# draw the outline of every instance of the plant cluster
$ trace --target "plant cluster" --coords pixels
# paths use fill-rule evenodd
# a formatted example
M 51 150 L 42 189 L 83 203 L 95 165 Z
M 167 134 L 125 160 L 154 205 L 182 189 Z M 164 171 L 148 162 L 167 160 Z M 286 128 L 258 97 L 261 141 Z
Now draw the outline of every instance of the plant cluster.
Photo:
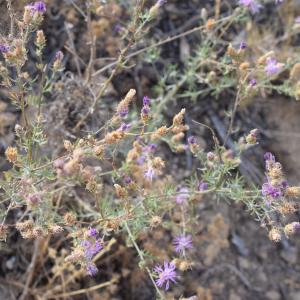
M 64 70 L 64 54 L 59 50 L 51 63 L 44 63 L 43 52 L 47 43 L 44 33 L 40 28 L 46 12 L 46 3 L 39 1 L 25 6 L 23 17 L 19 20 L 13 15 L 10 35 L 4 38 L 0 45 L 2 56 L 0 68 L 1 84 L 10 91 L 9 98 L 20 109 L 22 120 L 15 127 L 16 145 L 6 148 L 5 155 L 13 168 L 3 174 L 0 185 L 2 190 L 0 236 L 4 242 L 15 227 L 24 239 L 43 239 L 55 235 L 65 235 L 68 251 L 63 266 L 68 267 L 78 263 L 89 275 L 94 276 L 98 273 L 97 258 L 118 233 L 123 232 L 128 240 L 128 244 L 134 246 L 141 261 L 140 267 L 147 271 L 157 291 L 158 297 L 165 298 L 161 288 L 167 289 L 179 280 L 179 272 L 189 270 L 193 250 L 193 227 L 197 219 L 197 207 L 204 197 L 227 199 L 244 204 L 246 208 L 269 232 L 270 240 L 278 242 L 285 237 L 290 238 L 300 227 L 300 222 L 287 219 L 300 208 L 296 200 L 300 194 L 299 187 L 289 186 L 283 174 L 282 167 L 271 153 L 265 154 L 266 172 L 266 181 L 261 188 L 247 185 L 237 171 L 242 153 L 258 144 L 258 130 L 254 129 L 237 141 L 234 150 L 228 148 L 225 143 L 232 135 L 236 113 L 240 105 L 260 92 L 263 88 L 282 92 L 297 99 L 300 95 L 300 63 L 298 58 L 285 62 L 278 62 L 272 50 L 253 60 L 249 59 L 247 44 L 243 40 L 237 47 L 227 42 L 225 51 L 217 57 L 214 52 L 222 39 L 217 35 L 223 25 L 241 21 L 249 17 L 247 10 L 257 14 L 262 6 L 256 0 L 240 0 L 238 8 L 229 16 L 208 19 L 203 11 L 204 22 L 200 27 L 204 40 L 201 47 L 187 63 L 182 75 L 171 88 L 167 86 L 168 78 L 162 78 L 158 91 L 169 89 L 167 95 L 160 94 L 156 100 L 144 95 L 141 109 L 135 110 L 136 89 L 130 89 L 122 100 L 115 106 L 113 115 L 107 118 L 104 126 L 82 138 L 61 141 L 64 147 L 64 153 L 53 160 L 43 154 L 48 144 L 44 119 L 46 113 L 43 109 L 46 96 L 52 93 Z M 219 94 L 226 89 L 235 87 L 236 95 L 225 140 L 222 144 L 213 130 L 205 124 L 197 124 L 209 129 L 214 147 L 207 153 L 199 141 L 200 136 L 190 134 L 190 128 L 185 121 L 186 108 L 178 109 L 171 121 L 164 120 L 162 111 L 188 81 L 192 90 L 195 81 L 200 81 L 205 87 L 191 98 L 207 93 Z M 124 46 L 108 78 L 94 96 L 91 108 L 74 128 L 78 130 L 93 113 L 112 79 L 127 64 L 129 51 L 141 41 L 147 33 L 149 24 L 158 16 L 166 1 L 159 0 L 147 10 L 140 0 L 135 8 L 132 20 L 123 36 Z M 163 262 L 145 252 L 137 241 L 140 234 L 171 222 L 175 213 L 180 218 L 175 227 L 172 258 Z M 176 155 L 184 152 L 193 156 L 197 164 L 194 174 L 179 185 L 169 173 L 171 162 L 165 160 L 160 149 L 165 146 Z M 87 20 L 102 11 L 104 6 L 96 1 L 89 1 Z M 25 70 L 30 59 L 28 49 L 34 45 L 36 60 L 34 73 Z M 95 43 L 91 35 L 91 60 L 88 66 L 86 85 L 88 85 L 94 63 Z M 21 216 L 15 224 L 9 223 L 8 216 L 12 210 L 20 210 Z M 281 85 L 275 85 L 274 81 L 284 72 L 288 75 Z M 84 190 L 87 200 L 79 198 L 78 189 Z M 34 116 L 28 116 L 28 107 L 34 108 Z M 273 2 L 279 5 L 283 0 Z

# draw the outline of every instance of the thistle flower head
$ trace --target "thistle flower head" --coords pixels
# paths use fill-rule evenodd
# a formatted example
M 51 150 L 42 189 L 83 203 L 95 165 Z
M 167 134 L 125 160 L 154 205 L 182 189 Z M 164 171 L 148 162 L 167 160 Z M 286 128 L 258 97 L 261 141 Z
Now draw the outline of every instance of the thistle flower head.
M 268 182 L 267 182 L 263 184 L 262 189 L 262 195 L 264 196 L 268 196 L 274 199 L 276 199 L 282 196 L 282 192 L 280 188 L 275 186 L 273 186 Z
M 240 45 L 240 49 L 243 50 L 247 48 L 247 46 L 246 42 L 241 42 Z
M 46 11 L 46 5 L 43 1 L 39 1 L 34 3 L 34 8 L 37 12 L 41 13 L 45 13 Z
M 174 264 L 169 262 L 165 261 L 163 266 L 159 265 L 157 265 L 154 269 L 158 276 L 158 279 L 155 281 L 157 286 L 160 287 L 162 287 L 165 283 L 165 290 L 168 290 L 170 286 L 170 281 L 176 284 L 176 277 L 177 277 L 175 269 L 176 268 Z
M 260 10 L 262 6 L 255 0 L 239 0 L 239 4 L 245 7 L 246 8 L 247 8 L 254 14 L 258 12 L 260 11 L 258 10 Z
M 155 175 L 155 172 L 152 166 L 149 166 L 145 172 L 144 174 L 144 178 L 149 181 L 151 182 L 153 179 Z
M 180 188 L 178 192 L 179 193 L 176 197 L 176 199 L 175 199 L 177 204 L 182 204 L 186 202 L 189 197 L 189 190 L 185 187 L 181 188 Z
M 199 191 L 204 191 L 208 189 L 208 183 L 207 183 L 203 181 L 201 181 L 198 186 Z
M 249 86 L 252 87 L 256 86 L 257 84 L 256 78 L 255 80 L 254 78 L 249 81 Z
M 119 129 L 119 131 L 122 131 L 123 132 L 129 129 L 131 126 L 130 124 L 122 123 Z
M 86 272 L 87 270 L 88 275 L 93 276 L 95 276 L 98 272 L 99 271 L 95 264 L 93 263 L 88 263 L 86 267 Z
M 271 76 L 278 73 L 279 71 L 280 73 L 281 68 L 282 68 L 279 63 L 278 63 L 276 59 L 270 57 L 268 58 L 267 59 L 267 63 L 265 67 L 265 71 L 268 76 Z
M 129 109 L 128 107 L 124 107 L 124 109 L 123 107 L 119 113 L 119 116 L 122 118 L 124 118 L 128 115 Z
M 192 136 L 188 137 L 188 144 L 192 145 L 197 143 L 197 141 L 195 137 L 196 136 Z
M 63 60 L 64 55 L 62 51 L 57 51 L 55 55 L 55 59 L 61 61 Z
M 10 47 L 4 44 L 0 44 L 0 52 L 3 53 L 7 53 L 9 51 Z
M 89 238 L 90 237 L 95 237 L 99 234 L 98 233 L 97 229 L 93 228 L 90 227 L 88 231 Z
M 158 0 L 156 4 L 157 6 L 161 7 L 168 1 L 164 0 Z
M 41 14 L 45 13 L 47 8 L 46 9 L 46 4 L 42 1 L 38 1 L 34 3 L 32 3 L 26 6 L 27 9 L 29 9 L 32 15 L 36 12 L 40 13 Z
M 177 253 L 184 254 L 185 250 L 194 248 L 193 247 L 192 240 L 192 236 L 190 235 L 183 235 L 176 237 L 173 242 L 174 247 L 175 245 L 175 250 Z
M 145 106 L 149 106 L 150 104 L 150 98 L 148 96 L 144 96 L 143 99 L 143 105 Z
M 85 258 L 88 260 L 90 260 L 94 257 L 93 256 L 100 252 L 103 248 L 102 243 L 100 240 L 93 241 L 87 240 L 85 240 L 81 242 L 81 245 L 84 249 Z

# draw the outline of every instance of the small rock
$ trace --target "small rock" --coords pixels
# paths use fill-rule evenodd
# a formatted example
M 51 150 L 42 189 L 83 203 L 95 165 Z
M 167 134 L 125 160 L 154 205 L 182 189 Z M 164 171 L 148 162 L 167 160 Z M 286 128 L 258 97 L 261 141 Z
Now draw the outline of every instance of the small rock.
M 242 269 L 249 269 L 251 266 L 251 264 L 249 260 L 242 257 L 239 257 L 238 260 L 239 264 Z
M 256 278 L 259 282 L 264 283 L 266 283 L 268 280 L 267 276 L 265 272 L 264 273 L 262 268 L 261 267 L 258 271 L 257 269 L 257 274 Z
M 291 292 L 289 299 L 292 300 L 300 300 L 300 292 L 293 292 L 292 294 Z
M 16 261 L 16 257 L 14 256 L 12 257 L 8 260 L 6 262 L 6 267 L 10 270 L 12 270 L 14 267 L 14 265 Z
M 270 290 L 272 291 L 268 291 L 266 294 L 266 298 L 269 300 L 280 300 L 281 298 L 280 292 L 279 294 L 277 291 L 273 290 Z
M 297 248 L 293 247 L 291 247 L 287 249 L 282 251 L 281 252 L 280 254 L 283 259 L 287 262 L 291 264 L 293 264 L 297 263 L 298 257 L 298 253 Z
M 234 293 L 235 292 L 230 292 L 229 299 L 230 300 L 241 300 L 241 297 Z

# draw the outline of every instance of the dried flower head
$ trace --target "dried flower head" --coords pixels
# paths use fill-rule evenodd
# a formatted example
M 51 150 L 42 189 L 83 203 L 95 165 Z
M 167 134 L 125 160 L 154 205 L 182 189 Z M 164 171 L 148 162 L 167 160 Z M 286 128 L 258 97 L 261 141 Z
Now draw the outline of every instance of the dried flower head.
M 64 223 L 69 226 L 72 225 L 74 225 L 76 222 L 76 215 L 74 213 L 70 212 L 69 212 L 65 214 L 63 218 L 64 218 Z
M 17 162 L 18 153 L 17 148 L 13 147 L 8 147 L 5 152 L 5 157 L 6 155 L 7 160 L 14 164 Z
M 300 223 L 298 222 L 291 222 L 293 223 L 287 224 L 284 228 L 284 232 L 287 237 L 291 237 L 289 236 L 294 235 L 296 231 L 300 229 Z
M 5 241 L 7 236 L 7 226 L 2 224 L 0 224 L 0 241 Z
M 269 233 L 269 239 L 272 241 L 276 242 L 280 242 L 281 238 L 281 233 L 279 229 L 274 227 L 274 228 L 271 229 Z
M 300 195 L 300 188 L 295 186 L 290 186 L 292 187 L 287 187 L 285 191 L 285 195 L 291 197 L 298 198 Z
M 150 226 L 153 228 L 155 228 L 159 226 L 159 224 L 160 226 L 162 222 L 162 218 L 159 216 L 153 216 L 150 220 Z
M 185 109 L 182 109 L 178 114 L 174 116 L 173 121 L 173 126 L 178 126 L 182 125 L 184 117 L 185 111 Z
M 115 189 L 117 197 L 121 199 L 125 199 L 128 195 L 128 193 L 126 189 L 126 188 L 123 187 L 118 184 L 114 184 Z

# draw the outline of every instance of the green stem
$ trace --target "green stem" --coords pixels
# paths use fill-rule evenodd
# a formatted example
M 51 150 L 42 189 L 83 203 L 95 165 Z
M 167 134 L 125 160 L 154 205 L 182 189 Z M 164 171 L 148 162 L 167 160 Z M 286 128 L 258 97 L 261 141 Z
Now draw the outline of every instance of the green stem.
M 158 294 L 161 298 L 161 299 L 165 299 L 165 298 L 161 292 L 158 288 L 156 284 L 152 274 L 150 270 L 146 265 L 146 261 L 145 261 L 143 252 L 141 250 L 137 244 L 131 231 L 126 221 L 124 221 L 125 227 L 129 236 L 129 237 L 135 248 L 139 256 L 141 261 L 145 264 L 145 268 L 156 290 Z

